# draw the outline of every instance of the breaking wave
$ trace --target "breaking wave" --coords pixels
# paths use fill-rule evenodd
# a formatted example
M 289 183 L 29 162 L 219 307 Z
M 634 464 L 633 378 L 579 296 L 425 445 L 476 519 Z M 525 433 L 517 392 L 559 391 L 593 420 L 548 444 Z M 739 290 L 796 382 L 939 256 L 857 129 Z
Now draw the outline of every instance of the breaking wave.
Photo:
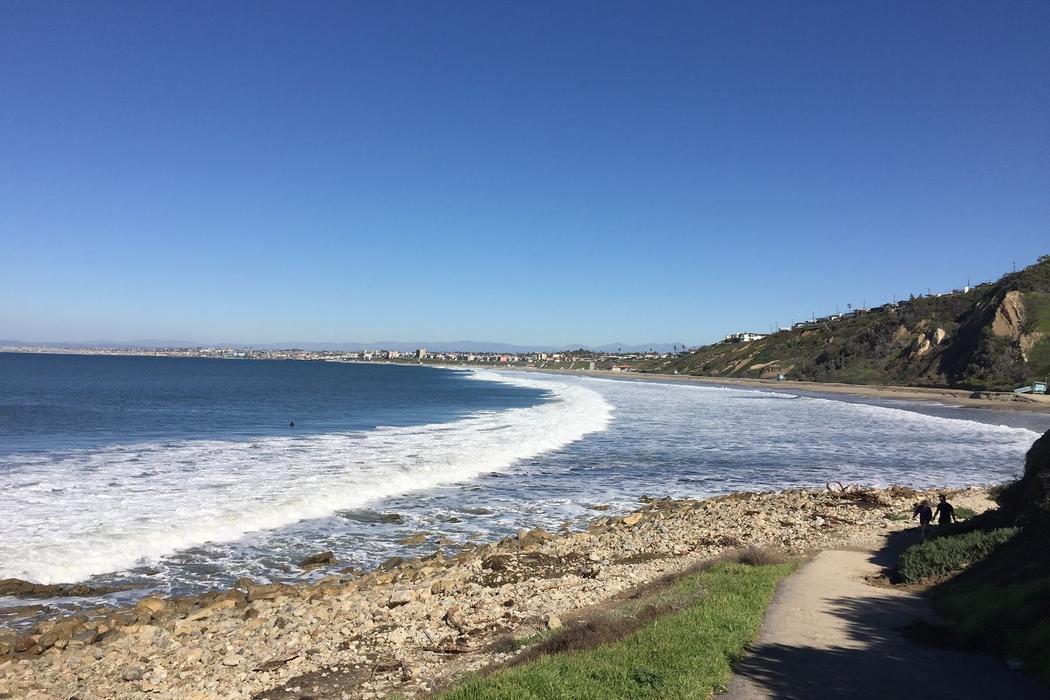
M 467 480 L 567 445 L 608 425 L 613 408 L 599 393 L 576 383 L 549 378 L 510 377 L 490 372 L 474 372 L 468 378 L 546 390 L 549 399 L 532 407 L 479 413 L 453 422 L 403 427 L 382 427 L 369 431 L 241 440 L 187 440 L 121 445 L 56 455 L 14 454 L 0 460 L 0 492 L 5 493 L 6 531 L 0 545 L 0 577 L 15 577 L 43 583 L 78 581 L 96 574 L 116 571 L 203 543 L 233 541 L 250 532 L 271 529 L 357 507 L 377 499 Z

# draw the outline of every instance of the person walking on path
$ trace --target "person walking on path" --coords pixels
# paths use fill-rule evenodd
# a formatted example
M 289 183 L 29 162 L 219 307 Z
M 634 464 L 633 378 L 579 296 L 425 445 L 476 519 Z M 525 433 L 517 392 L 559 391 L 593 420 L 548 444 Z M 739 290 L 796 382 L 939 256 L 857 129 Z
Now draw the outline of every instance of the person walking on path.
M 932 522 L 933 516 L 933 511 L 928 500 L 923 500 L 916 505 L 913 510 L 913 519 L 918 516 L 921 528 L 921 536 L 924 541 L 927 526 Z
M 953 506 L 947 500 L 945 494 L 939 494 L 940 501 L 937 506 L 936 511 L 939 525 L 948 525 L 954 522 L 958 522 Z

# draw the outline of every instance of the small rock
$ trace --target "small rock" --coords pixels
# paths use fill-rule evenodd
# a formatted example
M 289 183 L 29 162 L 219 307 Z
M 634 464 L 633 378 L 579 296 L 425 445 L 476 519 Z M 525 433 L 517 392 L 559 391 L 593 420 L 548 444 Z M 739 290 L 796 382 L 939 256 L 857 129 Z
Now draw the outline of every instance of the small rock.
M 592 579 L 598 578 L 602 572 L 601 567 L 595 564 L 585 564 L 579 569 L 578 574 L 581 578 Z
M 395 608 L 410 603 L 413 599 L 410 591 L 401 589 L 393 591 L 387 603 L 387 608 Z
M 73 636 L 73 640 L 79 643 L 87 645 L 98 641 L 102 634 L 96 629 L 86 629 L 81 632 Z
M 418 533 L 402 539 L 400 543 L 404 545 L 420 545 L 425 543 L 427 539 L 427 535 L 424 533 Z
M 141 666 L 133 665 L 125 668 L 121 676 L 123 680 L 128 682 L 141 680 L 143 678 L 144 672 Z
M 641 512 L 637 512 L 628 515 L 623 518 L 621 522 L 625 525 L 630 526 L 636 525 L 643 520 L 644 516 Z
M 239 655 L 235 654 L 228 654 L 227 656 L 223 657 L 222 662 L 223 666 L 234 667 L 240 665 L 242 661 L 242 659 Z
M 550 630 L 556 630 L 562 627 L 562 622 L 559 617 L 553 614 L 547 616 L 545 623 L 546 627 Z
M 431 593 L 435 595 L 450 593 L 454 587 L 454 582 L 447 579 L 439 579 L 432 584 L 431 589 Z

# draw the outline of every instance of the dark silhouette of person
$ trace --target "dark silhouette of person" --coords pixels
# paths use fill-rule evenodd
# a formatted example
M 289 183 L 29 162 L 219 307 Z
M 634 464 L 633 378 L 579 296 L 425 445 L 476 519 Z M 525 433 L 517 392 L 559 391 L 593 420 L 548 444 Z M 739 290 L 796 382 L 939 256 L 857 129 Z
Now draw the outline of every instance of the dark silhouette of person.
M 947 525 L 958 521 L 953 506 L 947 500 L 945 494 L 939 494 L 940 501 L 937 506 L 936 511 L 939 525 Z
M 924 540 L 926 528 L 933 520 L 933 510 L 928 500 L 923 500 L 915 505 L 913 512 L 913 519 L 918 517 L 920 523 L 922 537 Z

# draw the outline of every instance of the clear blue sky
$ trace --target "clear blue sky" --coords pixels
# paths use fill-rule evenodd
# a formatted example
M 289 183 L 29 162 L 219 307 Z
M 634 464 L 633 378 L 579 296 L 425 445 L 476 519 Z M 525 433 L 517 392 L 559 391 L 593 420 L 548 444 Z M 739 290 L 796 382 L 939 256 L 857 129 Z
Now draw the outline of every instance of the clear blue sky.
M 420 2 L 0 3 L 0 338 L 63 340 L 163 338 L 216 341 L 479 339 L 517 343 L 698 342 L 857 304 L 991 279 L 1050 250 L 1050 2 L 779 2 L 701 3 Z

